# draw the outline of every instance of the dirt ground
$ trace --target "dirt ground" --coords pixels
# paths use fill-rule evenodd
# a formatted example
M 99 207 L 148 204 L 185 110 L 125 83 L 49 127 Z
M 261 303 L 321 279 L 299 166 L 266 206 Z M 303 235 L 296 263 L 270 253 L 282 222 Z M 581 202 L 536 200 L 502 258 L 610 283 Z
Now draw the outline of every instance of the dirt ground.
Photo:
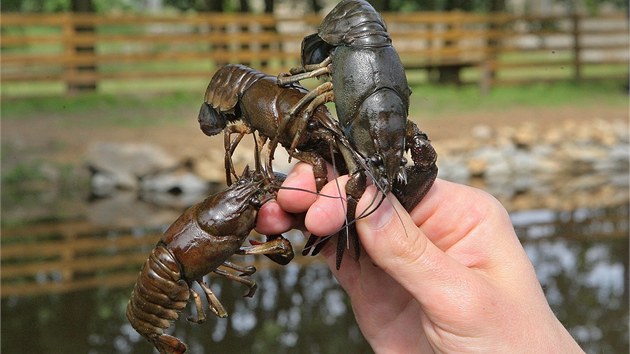
M 184 110 L 177 115 L 190 118 L 184 123 L 168 123 L 156 124 L 146 127 L 122 127 L 107 125 L 102 126 L 84 123 L 85 117 L 81 115 L 28 117 L 28 119 L 2 119 L 2 133 L 3 159 L 8 157 L 12 160 L 21 160 L 26 157 L 56 163 L 75 164 L 84 162 L 86 152 L 91 143 L 98 141 L 149 143 L 163 147 L 169 153 L 177 157 L 189 157 L 205 153 L 212 149 L 222 149 L 222 139 L 218 137 L 208 138 L 199 129 L 195 119 L 197 114 L 196 109 Z M 481 124 L 496 128 L 504 126 L 516 126 L 526 122 L 532 122 L 542 129 L 570 120 L 579 122 L 597 119 L 612 120 L 628 119 L 628 107 L 612 107 L 604 105 L 591 105 L 586 107 L 578 105 L 574 106 L 523 108 L 519 107 L 511 108 L 502 111 L 459 113 L 424 119 L 420 117 L 412 117 L 433 141 L 466 138 L 470 133 L 472 128 Z M 244 139 L 248 144 L 251 139 Z

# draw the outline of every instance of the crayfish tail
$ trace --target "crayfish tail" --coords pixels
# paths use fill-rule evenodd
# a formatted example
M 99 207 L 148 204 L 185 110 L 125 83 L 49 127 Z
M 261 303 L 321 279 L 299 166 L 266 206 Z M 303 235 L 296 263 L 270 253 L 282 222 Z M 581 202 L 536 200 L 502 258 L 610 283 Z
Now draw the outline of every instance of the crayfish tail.
M 174 337 L 167 334 L 163 334 L 158 337 L 154 340 L 154 345 L 158 350 L 162 354 L 182 354 L 186 352 L 187 346 L 182 342 L 178 339 Z

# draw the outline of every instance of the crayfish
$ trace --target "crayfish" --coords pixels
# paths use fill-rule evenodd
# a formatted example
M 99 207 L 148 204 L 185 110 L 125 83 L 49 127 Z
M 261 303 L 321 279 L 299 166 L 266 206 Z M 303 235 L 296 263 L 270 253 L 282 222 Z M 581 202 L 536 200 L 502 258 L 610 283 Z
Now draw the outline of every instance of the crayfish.
M 163 332 L 187 305 L 191 297 L 194 301 L 198 318 L 188 317 L 189 321 L 200 323 L 205 321 L 206 317 L 200 296 L 192 288 L 193 283 L 199 284 L 213 313 L 220 317 L 226 317 L 227 313 L 220 301 L 202 280 L 207 273 L 214 273 L 245 285 L 249 289 L 245 296 L 252 297 L 256 290 L 256 283 L 247 277 L 257 270 L 252 266 L 239 266 L 227 260 L 233 255 L 264 254 L 279 264 L 286 264 L 294 257 L 290 242 L 280 235 L 270 235 L 264 243 L 252 242 L 252 246 L 241 246 L 255 226 L 258 211 L 264 202 L 272 198 L 271 188 L 261 173 L 249 171 L 247 167 L 237 181 L 226 189 L 189 208 L 167 229 L 143 265 L 127 306 L 127 317 L 133 328 L 155 346 L 160 353 L 185 353 L 186 345 L 178 339 Z M 236 274 L 225 269 L 232 269 Z
M 321 22 L 318 32 L 304 38 L 302 45 L 302 66 L 279 76 L 280 85 L 288 85 L 311 77 L 330 76 L 331 80 L 314 89 L 292 108 L 290 114 L 305 123 L 310 117 L 299 113 L 303 107 L 330 101 L 335 103 L 338 118 L 344 133 L 352 146 L 368 167 L 369 176 L 384 195 L 392 191 L 409 211 L 427 194 L 437 176 L 437 155 L 426 134 L 407 118 L 408 114 L 410 91 L 402 63 L 392 43 L 385 24 L 379 13 L 365 0 L 343 0 Z M 346 185 L 348 218 L 355 217 L 357 203 L 365 189 L 365 174 L 357 171 Z M 337 268 L 339 268 L 348 237 L 353 244 L 357 257 L 360 249 L 355 228 L 349 227 L 349 235 L 338 237 L 337 254 Z M 406 166 L 407 162 L 403 155 L 406 151 L 410 152 L 414 166 Z M 314 239 L 310 239 L 309 244 L 315 243 Z

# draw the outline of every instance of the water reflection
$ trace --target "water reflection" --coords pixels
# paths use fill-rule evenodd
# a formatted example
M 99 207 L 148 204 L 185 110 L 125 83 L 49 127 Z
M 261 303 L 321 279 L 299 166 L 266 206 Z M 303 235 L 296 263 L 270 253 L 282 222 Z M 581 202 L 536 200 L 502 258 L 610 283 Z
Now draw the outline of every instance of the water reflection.
M 574 211 L 554 212 L 547 210 L 541 210 L 513 213 L 512 219 L 529 257 L 535 265 L 537 275 L 554 312 L 587 352 L 596 353 L 619 353 L 628 351 L 628 253 L 628 203 L 619 206 L 597 209 L 582 208 Z
M 188 344 L 192 353 L 229 353 L 246 352 L 269 353 L 336 353 L 341 348 L 352 348 L 351 352 L 369 352 L 369 348 L 361 336 L 352 316 L 345 295 L 331 277 L 327 267 L 321 263 L 315 263 L 308 266 L 290 265 L 283 269 L 278 268 L 261 270 L 255 277 L 261 286 L 253 299 L 242 299 L 243 287 L 219 278 L 212 278 L 212 287 L 231 314 L 226 320 L 212 317 L 204 325 L 191 325 L 181 318 L 174 326 L 176 336 Z M 69 292 L 62 295 L 42 295 L 27 297 L 7 297 L 2 299 L 3 323 L 2 352 L 69 353 L 148 353 L 153 347 L 137 334 L 126 321 L 124 313 L 130 291 L 129 287 L 115 288 L 100 287 L 87 290 Z
M 1 243 L 2 329 L 1 351 L 7 353 L 148 353 L 153 348 L 130 327 L 124 314 L 130 292 L 140 266 L 166 225 L 147 225 L 140 227 L 134 222 L 112 227 L 96 225 L 83 212 L 60 220 L 47 220 L 9 228 L 4 218 Z M 536 268 L 537 274 L 554 311 L 588 352 L 628 352 L 628 201 L 611 200 L 609 204 L 590 207 L 582 205 L 570 209 L 531 208 L 511 211 L 515 228 Z M 226 319 L 211 317 L 203 326 L 186 323 L 187 310 L 172 328 L 175 334 L 190 346 L 192 353 L 228 353 L 245 352 L 268 353 L 338 353 L 342 347 L 344 352 L 367 353 L 371 351 L 356 325 L 346 296 L 332 277 L 326 266 L 317 260 L 298 256 L 295 262 L 285 267 L 275 266 L 263 257 L 238 257 L 233 261 L 243 264 L 255 263 L 259 270 L 253 277 L 260 285 L 254 298 L 243 298 L 244 288 L 223 278 L 211 277 L 208 281 L 231 315 Z M 291 240 L 299 245 L 304 239 L 292 234 Z M 512 198 L 524 198 L 522 192 Z

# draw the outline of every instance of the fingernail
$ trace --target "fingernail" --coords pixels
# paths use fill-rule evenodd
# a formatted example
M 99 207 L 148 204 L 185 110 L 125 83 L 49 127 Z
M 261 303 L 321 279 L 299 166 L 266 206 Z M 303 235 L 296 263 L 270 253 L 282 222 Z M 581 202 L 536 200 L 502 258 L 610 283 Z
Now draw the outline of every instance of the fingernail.
M 368 227 L 373 230 L 380 230 L 388 224 L 394 213 L 394 210 L 391 202 L 388 199 L 384 199 L 378 209 L 368 216 L 366 220 Z M 380 192 L 371 192 L 370 200 L 376 199 L 377 203 L 381 197 Z

